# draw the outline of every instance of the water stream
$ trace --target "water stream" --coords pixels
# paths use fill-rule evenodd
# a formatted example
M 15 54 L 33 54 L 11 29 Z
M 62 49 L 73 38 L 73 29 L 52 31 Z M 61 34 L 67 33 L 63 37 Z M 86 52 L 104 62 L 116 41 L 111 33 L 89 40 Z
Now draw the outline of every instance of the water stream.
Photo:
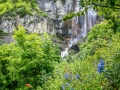
M 66 60 L 65 59 L 65 57 L 68 56 L 69 52 L 68 54 L 68 51 L 70 47 L 71 49 L 72 45 L 76 44 L 79 40 L 85 37 L 87 33 L 94 25 L 97 19 L 96 16 L 97 18 L 97 12 L 96 12 L 92 9 L 91 8 L 89 9 L 88 10 L 84 16 L 80 16 L 74 17 L 72 19 L 72 25 L 71 32 L 72 30 L 70 40 L 66 48 L 62 53 L 61 51 L 61 55 L 62 59 Z M 75 0 L 74 7 L 73 5 L 74 12 L 84 11 L 82 10 L 85 8 L 81 8 L 79 4 L 79 0 Z

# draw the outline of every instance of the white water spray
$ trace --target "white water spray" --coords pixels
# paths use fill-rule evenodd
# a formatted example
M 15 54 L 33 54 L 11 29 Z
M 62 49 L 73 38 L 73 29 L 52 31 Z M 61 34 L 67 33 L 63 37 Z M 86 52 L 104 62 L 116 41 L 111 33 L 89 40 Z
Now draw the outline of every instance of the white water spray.
M 68 56 L 69 52 L 68 54 L 68 49 L 70 48 L 66 48 L 66 50 L 62 52 L 61 53 L 61 57 L 65 62 L 65 58 L 64 57 Z

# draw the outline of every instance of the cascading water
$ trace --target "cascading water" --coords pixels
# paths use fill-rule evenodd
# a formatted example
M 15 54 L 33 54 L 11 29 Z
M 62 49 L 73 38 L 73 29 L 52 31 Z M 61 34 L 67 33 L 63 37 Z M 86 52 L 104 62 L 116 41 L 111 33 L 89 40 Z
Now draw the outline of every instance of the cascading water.
M 60 23 L 60 28 L 59 33 L 63 34 L 62 33 L 62 29 L 61 31 L 62 25 L 63 22 Z
M 74 3 L 72 1 L 74 0 L 66 0 L 66 5 L 65 6 L 67 14 L 72 8 L 72 5 L 70 4 Z
M 75 17 L 72 18 L 72 25 L 71 32 L 72 30 L 70 40 L 68 44 L 68 47 L 64 50 L 66 51 L 61 52 L 61 57 L 63 58 L 67 56 L 68 54 L 68 49 L 73 45 L 78 42 L 81 38 L 85 37 L 88 31 L 92 28 L 95 23 L 97 19 L 96 20 L 97 14 L 94 10 L 90 9 L 88 9 L 88 10 L 84 16 L 80 16 L 79 18 L 79 16 Z M 79 0 L 73 0 L 73 2 L 75 2 L 73 6 L 75 8 L 73 8 L 75 13 L 78 12 L 85 10 L 83 9 L 85 8 L 81 8 L 79 5 Z
M 92 9 L 90 8 L 87 13 L 88 22 L 87 20 L 87 22 L 88 26 L 87 24 L 88 29 L 91 29 L 94 25 L 97 19 L 97 12 L 96 12 Z
M 61 52 L 61 57 L 65 62 L 65 58 L 64 57 L 68 56 L 68 49 L 70 48 L 66 48 L 65 51 Z

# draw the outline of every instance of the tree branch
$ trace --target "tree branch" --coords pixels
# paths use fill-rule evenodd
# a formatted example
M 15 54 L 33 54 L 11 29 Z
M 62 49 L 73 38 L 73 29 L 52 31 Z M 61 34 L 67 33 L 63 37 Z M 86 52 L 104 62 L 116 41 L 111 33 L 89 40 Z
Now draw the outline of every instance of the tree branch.
M 105 5 L 95 4 L 97 3 L 92 3 L 92 5 L 103 7 L 108 8 L 120 9 L 120 7 L 113 7 Z M 117 6 L 119 6 L 118 4 Z

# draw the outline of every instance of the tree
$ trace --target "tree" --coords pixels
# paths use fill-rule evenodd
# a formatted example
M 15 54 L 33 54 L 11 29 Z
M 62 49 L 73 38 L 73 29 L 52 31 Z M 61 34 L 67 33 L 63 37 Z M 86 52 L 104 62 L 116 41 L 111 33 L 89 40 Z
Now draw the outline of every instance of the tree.
M 60 53 L 58 47 L 54 45 L 50 38 L 48 34 L 43 34 L 40 36 L 39 36 L 36 34 L 27 34 L 25 29 L 23 27 L 19 26 L 18 27 L 15 31 L 13 37 L 16 41 L 14 44 L 14 42 L 12 43 L 1 45 L 0 46 L 0 76 L 1 74 L 0 80 L 0 84 L 1 90 L 27 90 L 23 88 L 28 88 L 32 87 L 36 90 L 37 86 L 40 86 L 47 81 L 48 77 L 52 75 L 55 66 L 59 61 L 60 63 Z

